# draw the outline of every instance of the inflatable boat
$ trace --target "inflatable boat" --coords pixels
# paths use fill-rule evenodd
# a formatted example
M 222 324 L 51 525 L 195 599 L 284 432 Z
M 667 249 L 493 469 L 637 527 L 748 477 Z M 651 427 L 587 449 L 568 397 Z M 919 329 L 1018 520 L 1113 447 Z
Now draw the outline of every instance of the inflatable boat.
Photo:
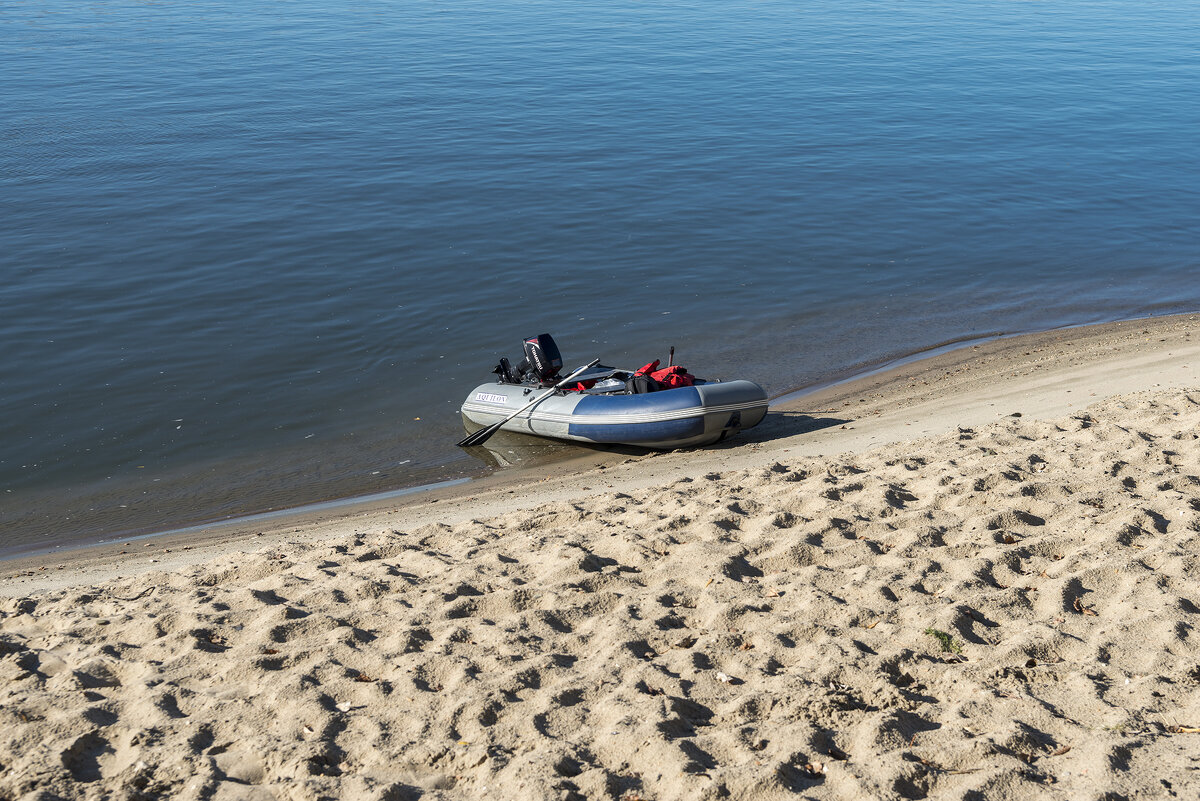
M 673 366 L 662 371 L 636 370 L 627 370 L 597 365 L 573 374 L 568 388 L 555 383 L 562 360 L 548 334 L 526 340 L 526 358 L 515 372 L 504 358 L 495 371 L 499 378 L 473 388 L 460 409 L 466 423 L 481 427 L 491 426 L 510 417 L 499 430 L 588 443 L 632 445 L 656 449 L 671 449 L 707 445 L 754 426 L 764 418 L 768 405 L 766 393 L 758 384 L 745 380 L 719 381 L 696 378 Z M 683 375 L 680 380 L 662 384 L 649 377 L 656 375 L 666 378 Z

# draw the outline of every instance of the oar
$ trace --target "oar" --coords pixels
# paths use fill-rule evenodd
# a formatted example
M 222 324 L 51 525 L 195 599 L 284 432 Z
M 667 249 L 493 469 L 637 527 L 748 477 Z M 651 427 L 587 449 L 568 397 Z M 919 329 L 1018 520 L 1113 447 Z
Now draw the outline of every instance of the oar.
M 601 359 L 596 359 L 588 364 L 576 370 L 553 386 L 546 392 L 533 399 L 527 404 L 500 421 L 473 433 L 457 443 L 458 446 L 467 447 L 481 445 L 506 423 L 544 400 L 560 388 L 571 382 L 575 377 L 598 364 Z

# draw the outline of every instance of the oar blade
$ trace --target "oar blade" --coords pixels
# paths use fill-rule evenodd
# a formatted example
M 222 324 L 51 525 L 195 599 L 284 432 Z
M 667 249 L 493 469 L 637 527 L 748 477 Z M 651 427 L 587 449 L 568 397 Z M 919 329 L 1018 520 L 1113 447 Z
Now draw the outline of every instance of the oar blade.
M 480 445 L 492 436 L 502 426 L 503 422 L 496 423 L 472 433 L 456 444 L 461 447 L 470 447 Z

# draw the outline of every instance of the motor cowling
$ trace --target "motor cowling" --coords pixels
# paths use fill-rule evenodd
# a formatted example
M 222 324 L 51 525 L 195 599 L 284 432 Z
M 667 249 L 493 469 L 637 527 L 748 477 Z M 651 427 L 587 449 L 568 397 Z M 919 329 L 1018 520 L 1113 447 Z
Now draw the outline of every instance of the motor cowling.
M 523 343 L 525 359 L 520 366 L 522 372 L 542 383 L 548 383 L 557 376 L 563 365 L 562 359 L 558 348 L 552 337 L 547 332 L 533 337 L 526 338 Z

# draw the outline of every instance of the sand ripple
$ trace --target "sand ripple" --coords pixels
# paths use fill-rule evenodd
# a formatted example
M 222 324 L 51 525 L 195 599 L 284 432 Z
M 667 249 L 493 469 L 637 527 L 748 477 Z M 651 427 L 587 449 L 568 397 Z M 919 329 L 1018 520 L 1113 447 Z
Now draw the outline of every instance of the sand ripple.
M 1200 618 L 1200 394 L 1179 391 L 1118 397 L 1057 422 L 1006 421 L 851 457 L 780 462 L 764 469 L 700 474 L 651 491 L 600 495 L 459 525 L 373 531 L 318 546 L 297 543 L 165 574 L 0 602 L 0 800 L 70 798 L 292 799 L 541 798 L 1104 798 L 1194 796 L 1200 783 L 1200 648 L 1192 633 Z

